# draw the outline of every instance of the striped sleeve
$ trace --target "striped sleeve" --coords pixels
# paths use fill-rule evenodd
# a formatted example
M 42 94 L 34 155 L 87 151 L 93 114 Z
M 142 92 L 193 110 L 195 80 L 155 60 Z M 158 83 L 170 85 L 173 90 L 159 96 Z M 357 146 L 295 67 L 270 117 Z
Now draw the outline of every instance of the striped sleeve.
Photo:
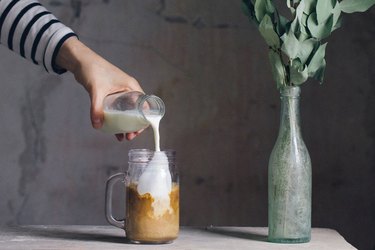
M 0 43 L 36 64 L 44 67 L 47 72 L 54 72 L 58 74 L 66 72 L 66 70 L 57 66 L 55 62 L 57 54 L 65 40 L 70 37 L 76 35 L 72 30 L 63 24 L 52 14 L 48 11 L 36 0 L 0 0 Z

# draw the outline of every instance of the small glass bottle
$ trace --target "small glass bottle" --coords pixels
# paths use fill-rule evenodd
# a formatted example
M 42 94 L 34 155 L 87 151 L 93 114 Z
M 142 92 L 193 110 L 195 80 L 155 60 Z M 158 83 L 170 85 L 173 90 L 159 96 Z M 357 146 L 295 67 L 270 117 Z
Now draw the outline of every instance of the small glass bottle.
M 165 113 L 165 106 L 163 100 L 154 95 L 146 95 L 140 92 L 133 91 L 131 92 L 122 92 L 109 95 L 105 98 L 103 103 L 104 119 L 103 125 L 101 129 L 104 132 L 113 134 L 135 132 L 145 128 L 150 124 L 146 116 L 159 116 L 163 117 Z
M 310 241 L 311 235 L 311 162 L 308 151 L 302 138 L 300 126 L 299 103 L 300 87 L 286 87 L 281 90 L 281 119 L 278 137 L 270 157 L 268 172 L 268 211 L 269 241 L 280 243 L 301 243 Z

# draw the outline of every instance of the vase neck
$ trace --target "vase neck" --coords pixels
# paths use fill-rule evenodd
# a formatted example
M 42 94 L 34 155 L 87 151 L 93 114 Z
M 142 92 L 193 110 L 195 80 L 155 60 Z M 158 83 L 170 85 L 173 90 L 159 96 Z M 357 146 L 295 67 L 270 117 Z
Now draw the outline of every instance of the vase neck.
M 285 87 L 280 91 L 281 97 L 281 108 L 280 127 L 279 134 L 287 132 L 299 137 L 301 133 L 300 124 L 299 101 L 300 89 L 299 87 Z

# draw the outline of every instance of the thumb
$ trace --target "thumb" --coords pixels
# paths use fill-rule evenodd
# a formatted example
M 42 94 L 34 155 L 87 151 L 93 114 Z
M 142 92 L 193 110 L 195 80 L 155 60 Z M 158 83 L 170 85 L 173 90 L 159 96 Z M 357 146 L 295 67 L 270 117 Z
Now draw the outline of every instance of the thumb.
M 104 97 L 95 93 L 93 93 L 91 97 L 91 110 L 90 110 L 92 126 L 96 129 L 98 129 L 102 127 L 104 118 L 103 105 L 103 101 Z

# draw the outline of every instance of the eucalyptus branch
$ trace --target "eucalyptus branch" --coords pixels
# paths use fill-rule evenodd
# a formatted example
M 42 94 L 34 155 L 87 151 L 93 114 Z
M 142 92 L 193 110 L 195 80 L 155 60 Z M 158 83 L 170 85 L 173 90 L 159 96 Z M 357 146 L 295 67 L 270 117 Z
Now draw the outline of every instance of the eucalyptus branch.
M 269 58 L 271 63 L 273 76 L 279 89 L 285 86 L 294 86 L 301 85 L 310 77 L 316 79 L 322 84 L 326 65 L 325 52 L 327 43 L 322 44 L 322 40 L 326 39 L 332 32 L 341 26 L 342 13 L 364 12 L 375 4 L 375 0 L 286 0 L 286 4 L 292 15 L 292 21 L 281 15 L 280 15 L 272 0 L 243 0 L 243 9 L 245 13 L 249 18 L 258 28 L 262 36 L 270 48 L 269 53 Z M 283 59 L 284 56 L 288 58 L 286 63 Z

